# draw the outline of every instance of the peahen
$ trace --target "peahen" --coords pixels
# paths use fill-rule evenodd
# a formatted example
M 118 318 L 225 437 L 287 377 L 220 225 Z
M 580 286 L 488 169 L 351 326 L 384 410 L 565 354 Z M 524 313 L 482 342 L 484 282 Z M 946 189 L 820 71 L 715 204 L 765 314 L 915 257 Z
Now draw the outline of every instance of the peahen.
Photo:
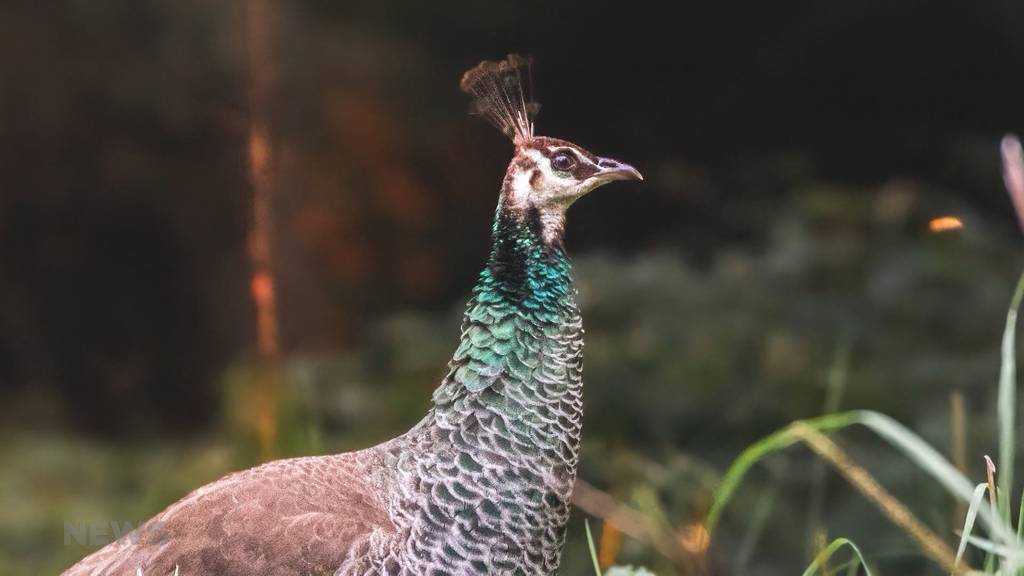
M 642 179 L 639 172 L 627 164 L 596 156 L 573 143 L 533 134 L 534 105 L 528 95 L 529 60 L 512 54 L 502 61 L 482 63 L 464 74 L 460 87 L 474 97 L 474 109 L 512 139 L 516 149 L 503 180 L 493 227 L 491 252 L 465 312 L 460 341 L 426 416 L 407 433 L 372 448 L 344 454 L 281 460 L 226 476 L 187 495 L 130 534 L 92 554 L 68 570 L 65 575 L 168 575 L 262 575 L 329 574 L 340 575 L 554 574 L 558 566 L 577 468 L 582 422 L 582 330 L 570 265 L 563 244 L 566 209 L 584 194 L 613 180 Z

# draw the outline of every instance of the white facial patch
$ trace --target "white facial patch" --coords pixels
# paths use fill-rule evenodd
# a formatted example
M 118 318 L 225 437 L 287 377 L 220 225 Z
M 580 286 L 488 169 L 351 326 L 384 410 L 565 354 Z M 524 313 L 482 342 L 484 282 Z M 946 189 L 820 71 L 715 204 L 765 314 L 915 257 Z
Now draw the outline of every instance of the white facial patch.
M 550 159 L 539 151 L 534 149 L 526 149 L 520 153 L 530 160 L 531 167 L 517 172 L 513 175 L 512 198 L 516 205 L 525 207 L 531 204 L 540 207 L 557 207 L 566 208 L 575 200 L 590 190 L 593 183 L 588 180 L 581 182 L 570 176 L 563 176 L 552 168 Z
M 511 199 L 515 205 L 524 208 L 528 206 L 530 198 L 534 192 L 530 181 L 534 171 L 540 168 L 532 168 L 525 170 L 520 170 L 515 173 L 513 177 L 511 191 Z

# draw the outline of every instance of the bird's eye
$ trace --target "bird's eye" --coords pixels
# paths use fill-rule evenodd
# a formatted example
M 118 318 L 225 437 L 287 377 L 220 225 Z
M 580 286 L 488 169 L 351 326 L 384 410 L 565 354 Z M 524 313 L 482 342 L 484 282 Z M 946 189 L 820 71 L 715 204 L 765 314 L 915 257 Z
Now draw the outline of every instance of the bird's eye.
M 569 172 L 576 166 L 576 159 L 570 154 L 566 152 L 560 152 L 551 157 L 551 165 L 554 170 L 562 172 Z

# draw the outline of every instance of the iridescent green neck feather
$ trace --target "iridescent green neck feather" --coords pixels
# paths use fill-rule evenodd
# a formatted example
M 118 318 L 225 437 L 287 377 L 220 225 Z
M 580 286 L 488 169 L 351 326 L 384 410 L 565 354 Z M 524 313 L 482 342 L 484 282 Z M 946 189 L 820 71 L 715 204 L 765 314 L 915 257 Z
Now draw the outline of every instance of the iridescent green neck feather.
M 502 201 L 497 210 L 492 231 L 493 241 L 491 255 L 473 293 L 482 301 L 507 302 L 530 312 L 540 311 L 542 319 L 555 321 L 558 317 L 549 317 L 543 312 L 553 312 L 561 308 L 559 304 L 572 297 L 572 285 L 571 266 L 564 250 L 561 234 L 549 240 L 545 239 L 543 219 L 538 208 L 517 209 Z M 484 300 L 484 294 L 494 298 Z
M 536 363 L 543 359 L 544 350 L 530 345 L 561 336 L 564 328 L 578 318 L 570 264 L 559 236 L 552 241 L 545 241 L 542 219 L 537 209 L 518 209 L 506 202 L 504 194 L 496 212 L 492 232 L 492 250 L 465 313 L 461 341 L 452 361 L 452 372 L 439 389 L 442 394 L 454 383 L 473 393 L 485 391 L 498 377 L 510 377 L 518 385 L 533 386 Z
M 495 217 L 492 250 L 465 312 L 460 342 L 428 416 L 395 444 L 402 495 L 394 500 L 391 515 L 401 527 L 411 530 L 409 564 L 424 573 L 439 567 L 448 573 L 554 574 L 557 568 L 577 465 L 582 422 L 582 330 L 569 263 L 559 235 L 545 234 L 542 213 L 510 205 L 504 193 Z M 429 535 L 447 535 L 442 539 L 431 539 Z

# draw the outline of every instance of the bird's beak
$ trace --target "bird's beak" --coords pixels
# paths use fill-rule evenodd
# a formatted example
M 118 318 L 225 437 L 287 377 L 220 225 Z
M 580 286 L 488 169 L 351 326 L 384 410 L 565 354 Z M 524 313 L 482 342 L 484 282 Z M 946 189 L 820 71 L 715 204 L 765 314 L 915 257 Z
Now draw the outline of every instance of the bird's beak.
M 631 165 L 609 158 L 599 158 L 597 164 L 600 170 L 595 175 L 597 178 L 605 182 L 617 180 L 643 180 L 643 177 L 639 171 Z

